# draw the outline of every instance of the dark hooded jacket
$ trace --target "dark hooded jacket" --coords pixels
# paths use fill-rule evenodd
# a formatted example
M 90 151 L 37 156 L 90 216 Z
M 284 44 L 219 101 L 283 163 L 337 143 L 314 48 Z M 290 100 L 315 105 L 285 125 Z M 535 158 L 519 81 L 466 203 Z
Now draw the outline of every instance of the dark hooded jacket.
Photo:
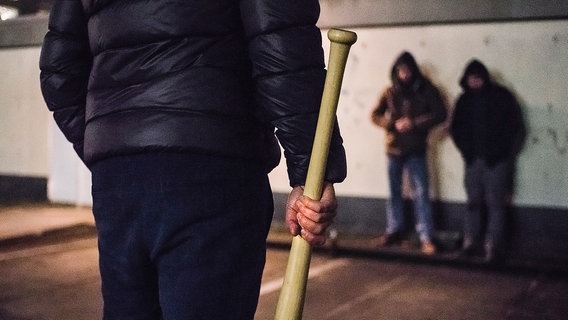
M 457 99 L 450 127 L 450 132 L 453 140 L 467 164 L 471 164 L 474 159 L 479 158 L 483 159 L 491 166 L 499 162 L 508 160 L 520 150 L 525 134 L 525 128 L 520 107 L 515 98 L 509 90 L 493 82 L 487 69 L 483 63 L 474 59 L 468 63 L 459 82 L 464 91 Z M 478 91 L 471 90 L 466 83 L 468 75 L 477 75 L 483 79 L 485 85 Z
M 391 76 L 392 86 L 386 89 L 381 95 L 372 113 L 372 122 L 386 129 L 386 153 L 392 156 L 404 156 L 416 154 L 425 154 L 427 147 L 427 138 L 431 129 L 445 120 L 447 113 L 443 100 L 439 91 L 421 72 L 413 56 L 407 52 L 403 52 L 396 60 L 391 69 Z M 404 64 L 411 70 L 413 77 L 410 83 L 406 85 L 400 82 L 397 75 L 397 67 Z M 396 130 L 395 122 L 403 117 L 409 117 L 413 125 L 412 131 L 403 133 Z
M 268 171 L 279 163 L 280 151 L 275 136 L 275 131 L 286 157 L 291 185 L 304 184 L 319 109 L 325 74 L 320 30 L 314 25 L 319 15 L 318 0 L 271 1 L 267 0 L 225 0 L 205 1 L 169 0 L 160 1 L 122 0 L 60 0 L 55 2 L 50 18 L 49 29 L 44 41 L 40 61 L 42 94 L 57 124 L 83 161 L 88 165 L 113 156 L 153 152 L 181 152 L 210 154 L 261 161 Z M 345 155 L 337 125 L 332 138 L 326 178 L 330 182 L 338 182 L 344 179 L 346 172 Z

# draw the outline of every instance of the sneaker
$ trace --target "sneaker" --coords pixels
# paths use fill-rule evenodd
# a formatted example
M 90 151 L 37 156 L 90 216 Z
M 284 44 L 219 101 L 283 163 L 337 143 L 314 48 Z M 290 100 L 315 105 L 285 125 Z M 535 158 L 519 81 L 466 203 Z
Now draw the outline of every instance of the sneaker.
M 502 257 L 500 252 L 499 252 L 497 248 L 491 244 L 485 244 L 484 261 L 489 264 L 497 264 L 501 262 L 502 261 L 500 261 Z
M 428 255 L 432 255 L 436 253 L 436 247 L 433 243 L 433 242 L 429 240 L 426 240 L 421 243 L 421 252 L 424 254 Z
M 400 240 L 400 233 L 396 232 L 394 233 L 386 233 L 378 237 L 377 241 L 376 242 L 377 247 L 385 247 L 393 245 L 395 243 Z
M 491 263 L 495 263 L 496 261 L 495 251 L 490 249 L 486 251 L 484 257 L 485 262 L 491 264 Z
M 460 251 L 460 257 L 464 257 L 465 258 L 475 256 L 477 251 L 477 247 L 475 244 L 471 243 L 463 246 Z

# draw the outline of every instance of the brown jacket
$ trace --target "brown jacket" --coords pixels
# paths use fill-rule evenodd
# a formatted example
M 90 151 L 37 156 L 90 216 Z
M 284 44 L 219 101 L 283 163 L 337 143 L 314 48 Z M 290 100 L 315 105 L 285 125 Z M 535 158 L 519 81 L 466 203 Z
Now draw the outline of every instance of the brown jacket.
M 384 91 L 372 113 L 372 121 L 379 126 L 386 129 L 387 154 L 393 156 L 405 156 L 413 154 L 424 154 L 426 150 L 428 133 L 435 126 L 446 120 L 447 112 L 439 91 L 430 81 L 421 74 L 412 57 L 409 53 L 403 53 L 394 65 L 392 75 L 393 85 Z M 398 83 L 395 71 L 397 64 L 406 63 L 412 70 L 415 76 L 413 83 L 409 86 L 405 87 Z M 396 130 L 395 121 L 407 116 L 412 121 L 412 129 L 408 132 L 403 133 Z

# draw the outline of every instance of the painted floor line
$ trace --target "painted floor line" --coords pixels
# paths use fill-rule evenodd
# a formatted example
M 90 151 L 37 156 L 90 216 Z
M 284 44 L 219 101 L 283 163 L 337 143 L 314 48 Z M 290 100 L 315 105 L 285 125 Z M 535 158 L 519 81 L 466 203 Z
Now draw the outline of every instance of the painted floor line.
M 96 240 L 90 239 L 82 239 L 80 240 L 74 240 L 69 242 L 56 244 L 44 245 L 37 247 L 28 248 L 5 252 L 0 252 L 0 262 L 5 261 L 26 258 L 42 255 L 51 254 L 59 252 L 63 252 L 72 250 L 95 249 L 97 248 Z
M 314 278 L 328 271 L 348 264 L 348 260 L 344 259 L 337 259 L 339 260 L 334 260 L 324 264 L 316 266 L 310 269 L 308 273 L 308 279 Z M 279 290 L 282 286 L 284 278 L 283 277 L 261 284 L 260 295 L 268 294 Z
M 381 295 L 399 285 L 405 281 L 408 280 L 408 276 L 399 276 L 384 284 L 379 286 L 375 289 L 353 300 L 338 306 L 327 313 L 325 319 L 336 319 L 338 315 L 344 314 L 351 311 L 353 307 L 367 300 L 377 296 Z

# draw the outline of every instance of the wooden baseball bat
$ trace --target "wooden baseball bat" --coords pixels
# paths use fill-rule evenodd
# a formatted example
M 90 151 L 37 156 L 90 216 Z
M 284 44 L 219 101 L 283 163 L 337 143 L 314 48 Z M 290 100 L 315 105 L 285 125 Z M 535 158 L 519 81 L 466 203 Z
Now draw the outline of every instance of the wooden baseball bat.
M 338 29 L 330 29 L 327 34 L 330 41 L 330 50 L 328 66 L 313 146 L 303 194 L 314 200 L 320 200 L 321 198 L 331 136 L 334 128 L 337 108 L 345 66 L 351 45 L 355 43 L 357 39 L 356 33 Z M 275 320 L 298 320 L 302 318 L 308 274 L 311 256 L 311 248 L 307 241 L 298 235 L 293 238 L 286 271 L 276 310 Z

